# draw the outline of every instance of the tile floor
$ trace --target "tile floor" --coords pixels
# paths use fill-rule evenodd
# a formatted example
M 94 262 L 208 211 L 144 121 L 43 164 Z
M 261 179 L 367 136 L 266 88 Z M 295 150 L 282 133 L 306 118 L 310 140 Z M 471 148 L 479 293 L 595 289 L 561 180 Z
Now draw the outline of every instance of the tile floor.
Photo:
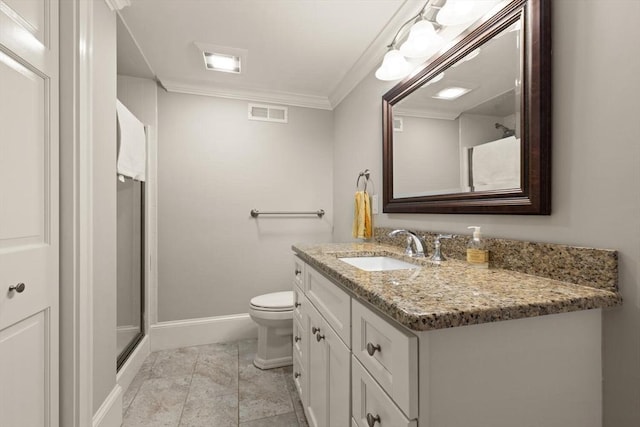
M 256 339 L 235 342 L 183 348 L 152 353 L 145 361 L 141 369 L 123 396 L 123 427 L 267 427 L 308 427 L 293 381 L 291 366 L 263 371 L 255 367 L 252 362 L 256 349 Z

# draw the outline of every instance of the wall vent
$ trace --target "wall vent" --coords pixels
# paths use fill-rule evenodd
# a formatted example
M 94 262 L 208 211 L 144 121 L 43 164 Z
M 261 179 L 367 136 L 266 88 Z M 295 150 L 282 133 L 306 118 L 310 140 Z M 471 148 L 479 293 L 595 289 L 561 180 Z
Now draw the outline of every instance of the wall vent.
M 393 130 L 396 132 L 402 132 L 403 130 L 403 119 L 400 117 L 394 117 L 393 120 Z
M 288 108 L 280 106 L 259 104 L 248 104 L 248 116 L 249 120 L 267 121 L 271 122 L 288 123 Z

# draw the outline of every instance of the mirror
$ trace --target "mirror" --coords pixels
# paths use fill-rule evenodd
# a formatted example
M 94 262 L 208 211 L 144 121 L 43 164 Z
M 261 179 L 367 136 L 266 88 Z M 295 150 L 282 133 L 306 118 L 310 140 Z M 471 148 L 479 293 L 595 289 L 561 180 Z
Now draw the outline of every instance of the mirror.
M 383 95 L 383 131 L 384 213 L 495 213 L 550 214 L 550 152 L 551 88 L 549 4 L 547 0 L 520 0 L 509 2 L 499 11 L 463 34 L 454 46 L 426 64 L 424 68 Z

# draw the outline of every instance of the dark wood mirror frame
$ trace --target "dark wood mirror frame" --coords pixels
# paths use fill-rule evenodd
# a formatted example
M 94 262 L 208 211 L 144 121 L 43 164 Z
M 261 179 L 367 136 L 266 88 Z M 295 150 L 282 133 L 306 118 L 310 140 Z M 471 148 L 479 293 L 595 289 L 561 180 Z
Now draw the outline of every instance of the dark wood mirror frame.
M 383 213 L 453 213 L 486 214 L 526 214 L 549 215 L 551 202 L 551 35 L 551 0 L 515 0 L 505 5 L 499 12 L 466 34 L 451 48 L 426 65 L 423 69 L 401 82 L 385 94 L 382 100 L 383 128 Z M 523 18 L 523 75 L 521 105 L 522 152 L 521 163 L 521 188 L 517 190 L 500 190 L 401 198 L 393 198 L 393 106 L 434 77 L 520 18 Z

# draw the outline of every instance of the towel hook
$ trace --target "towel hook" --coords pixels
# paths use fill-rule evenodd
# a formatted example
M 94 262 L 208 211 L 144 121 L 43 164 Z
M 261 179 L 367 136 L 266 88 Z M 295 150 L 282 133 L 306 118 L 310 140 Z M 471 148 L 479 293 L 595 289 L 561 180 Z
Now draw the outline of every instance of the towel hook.
M 366 191 L 368 182 L 370 178 L 370 171 L 369 169 L 365 169 L 364 171 L 359 172 L 356 185 L 356 191 L 359 187 L 359 183 L 361 178 L 363 177 L 365 178 L 364 185 L 364 191 Z

